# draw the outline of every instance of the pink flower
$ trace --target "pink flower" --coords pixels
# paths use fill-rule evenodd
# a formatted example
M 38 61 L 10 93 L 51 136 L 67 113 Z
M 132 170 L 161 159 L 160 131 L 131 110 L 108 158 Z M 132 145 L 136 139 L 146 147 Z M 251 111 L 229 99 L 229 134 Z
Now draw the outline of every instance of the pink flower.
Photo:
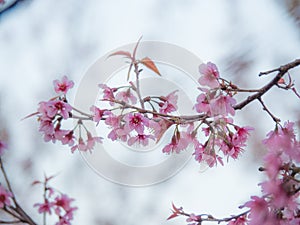
M 64 217 L 60 217 L 59 220 L 55 225 L 71 225 L 70 221 L 68 219 Z
M 62 194 L 62 195 L 55 198 L 54 206 L 55 205 L 57 207 L 64 209 L 65 211 L 69 211 L 72 207 L 71 206 L 71 202 L 75 200 L 71 198 L 69 198 L 66 194 Z
M 94 147 L 96 142 L 101 143 L 102 143 L 102 138 L 100 137 L 93 137 L 90 132 L 87 132 L 87 138 L 88 136 L 87 143 L 87 150 L 92 150 Z
M 71 198 L 64 194 L 59 195 L 61 196 L 56 197 L 54 203 L 55 213 L 58 217 L 59 215 L 59 222 L 55 224 L 61 224 L 59 225 L 66 224 L 70 224 L 70 222 L 73 218 L 73 214 L 77 209 L 77 207 L 73 207 L 71 206 L 71 202 L 75 200 Z
M 4 153 L 5 149 L 7 149 L 7 145 L 4 141 L 0 140 L 0 158 Z
M 74 86 L 74 82 L 68 79 L 67 76 L 63 76 L 62 80 L 61 81 L 57 80 L 54 80 L 53 82 L 54 88 L 56 93 L 61 94 L 61 93 L 66 94 L 68 90 L 72 88 Z
M 206 95 L 202 93 L 203 94 L 200 94 L 197 98 L 197 103 L 195 104 L 195 108 L 197 112 L 202 113 L 209 113 L 210 111 L 210 106 L 208 101 Z
M 100 121 L 103 117 L 105 115 L 110 113 L 110 111 L 105 110 L 107 109 L 102 110 L 95 106 L 93 106 L 89 109 L 94 113 L 93 117 L 93 121 L 97 122 L 101 122 Z
M 129 132 L 133 130 L 135 130 L 138 134 L 142 134 L 145 126 L 148 127 L 149 125 L 149 119 L 144 116 L 140 113 L 133 113 L 135 114 L 129 113 L 124 116 L 124 119 L 126 122 L 124 129 Z
M 298 207 L 295 201 L 294 203 L 293 196 L 290 196 L 288 192 L 292 192 L 292 188 L 285 187 L 289 185 L 287 185 L 283 183 L 284 182 L 280 180 L 276 180 L 272 179 L 274 180 L 269 180 L 264 182 L 260 184 L 262 188 L 263 191 L 266 195 L 271 197 L 271 199 L 270 203 L 274 208 L 279 209 L 289 206 L 294 210 Z
M 87 151 L 88 150 L 87 146 L 82 137 L 79 137 L 78 142 L 78 144 L 73 146 L 71 149 L 71 151 L 73 154 L 75 150 L 83 151 Z
M 236 104 L 236 100 L 230 96 L 227 96 L 221 95 L 215 99 L 212 99 L 210 102 L 210 111 L 211 111 L 213 116 L 222 115 L 222 116 L 226 116 L 229 114 L 234 115 L 235 113 L 235 109 L 234 111 L 233 105 Z
M 105 84 L 101 84 L 97 85 L 102 89 L 103 89 L 103 99 L 106 100 L 110 101 L 110 105 L 112 105 L 115 103 L 111 102 L 112 99 L 113 101 L 115 99 L 114 92 L 118 91 L 117 90 L 117 88 L 111 88 L 109 87 Z
M 199 143 L 195 146 L 195 150 L 193 154 L 194 156 L 195 154 L 195 160 L 199 162 L 200 163 L 202 161 L 204 152 L 205 152 L 205 148 L 202 144 L 198 142 Z
M 73 130 L 70 131 L 63 136 L 65 137 L 62 137 L 61 141 L 63 145 L 69 144 L 67 145 L 72 146 L 74 145 L 75 138 Z
M 45 108 L 47 116 L 51 118 L 57 115 L 61 115 L 64 119 L 68 119 L 69 117 L 69 113 L 71 112 L 72 108 L 69 104 L 59 100 L 51 100 L 53 101 L 48 101 L 45 106 Z
M 130 88 L 126 91 L 122 91 L 117 93 L 116 98 L 117 100 L 127 102 L 125 103 L 129 103 L 132 102 L 130 103 L 135 104 L 137 103 L 137 99 L 132 93 Z
M 54 136 L 56 140 L 62 141 L 63 138 L 64 140 L 65 135 L 66 135 L 70 132 L 67 130 L 62 130 L 61 131 L 60 126 L 57 126 L 54 131 Z
M 54 134 L 46 134 L 45 132 L 44 137 L 44 141 L 47 142 L 52 141 L 52 143 L 55 143 L 56 142 L 56 138 L 55 138 Z
M 105 124 L 109 125 L 110 126 L 112 127 L 110 128 L 119 128 L 120 126 L 121 120 L 121 116 L 117 116 L 112 113 L 111 112 L 105 120 Z
M 189 215 L 189 216 L 186 220 L 186 222 L 199 222 L 199 218 L 201 222 L 201 216 L 197 216 L 193 213 Z M 196 223 L 192 223 L 196 225 L 198 224 Z
M 5 189 L 1 184 L 0 186 L 0 208 L 4 208 L 4 206 L 10 206 L 11 204 L 11 199 L 13 196 L 13 194 L 9 191 Z
M 155 140 L 155 137 L 152 135 L 139 134 L 133 137 L 129 138 L 128 143 L 129 146 L 133 145 L 135 143 L 142 144 L 143 146 L 147 146 L 149 142 L 149 139 Z
M 112 129 L 110 133 L 108 134 L 108 138 L 109 138 L 113 141 L 117 140 L 118 139 L 124 142 L 126 142 L 127 141 L 128 131 L 127 131 L 122 128 L 114 128 L 116 129 Z
M 261 224 L 268 225 L 273 225 L 278 224 L 274 215 L 274 214 L 271 213 L 269 209 L 268 202 L 263 198 L 258 197 L 256 196 L 252 196 L 251 198 L 252 200 L 247 202 L 244 206 L 250 208 L 249 218 L 250 220 L 250 225 L 263 225 Z
M 51 215 L 52 211 L 51 213 L 51 210 L 54 204 L 53 203 L 48 201 L 47 199 L 44 203 L 38 203 L 34 204 L 34 207 L 38 207 L 38 212 L 42 214 L 43 213 L 47 213 Z
M 166 97 L 162 96 L 159 98 L 162 102 L 158 105 L 160 106 L 159 112 L 162 113 L 166 114 L 172 112 L 176 111 L 178 107 L 177 108 L 177 103 L 178 97 L 175 93 L 178 91 L 176 90 L 167 95 Z
M 244 127 L 241 127 L 235 126 L 236 132 L 233 136 L 232 139 L 232 143 L 236 146 L 245 146 L 245 142 L 247 141 L 248 137 L 250 134 L 249 132 L 255 129 L 253 128 L 248 126 Z
M 204 63 L 199 66 L 199 72 L 203 75 L 199 78 L 198 82 L 202 85 L 207 86 L 211 88 L 217 88 L 219 85 L 218 79 L 219 77 L 219 73 L 217 68 L 216 65 L 210 62 L 206 63 L 208 64 L 204 64 Z
M 53 134 L 54 132 L 54 127 L 52 119 L 51 119 L 48 117 L 41 117 L 40 120 L 40 124 L 39 131 L 40 131 L 46 134 Z
M 183 138 L 178 138 L 178 135 L 174 134 L 172 138 L 171 143 L 170 143 L 163 148 L 162 152 L 167 154 L 174 153 L 174 152 L 178 153 L 183 150 L 187 148 L 190 143 L 188 139 L 181 137 Z
M 295 134 L 293 129 L 294 123 L 288 122 L 286 122 L 284 126 L 285 127 L 276 127 L 276 129 L 275 130 L 268 133 L 266 139 L 262 141 L 267 147 L 270 151 L 276 152 L 278 154 L 284 153 L 286 155 L 291 159 L 297 161 L 295 162 L 300 162 L 300 142 L 296 140 Z
M 269 178 L 272 179 L 276 178 L 278 174 L 283 163 L 283 161 L 280 156 L 282 154 L 271 151 L 270 151 L 264 156 L 263 161 L 264 159 L 264 164 L 266 168 L 266 172 Z

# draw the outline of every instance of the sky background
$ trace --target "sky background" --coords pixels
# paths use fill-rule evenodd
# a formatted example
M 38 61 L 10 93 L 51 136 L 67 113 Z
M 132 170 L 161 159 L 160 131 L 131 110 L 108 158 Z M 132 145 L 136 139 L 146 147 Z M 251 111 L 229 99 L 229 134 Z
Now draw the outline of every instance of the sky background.
M 52 81 L 65 75 L 74 80 L 75 86 L 70 96 L 72 102 L 79 82 L 91 64 L 109 51 L 120 46 L 137 41 L 140 36 L 145 40 L 166 42 L 180 46 L 192 52 L 204 61 L 212 61 L 218 65 L 221 75 L 245 88 L 258 88 L 267 82 L 271 77 L 258 77 L 259 72 L 271 69 L 299 58 L 300 46 L 299 15 L 299 1 L 252 0 L 170 1 L 164 0 L 142 1 L 138 0 L 120 1 L 81 1 L 67 0 L 54 2 L 49 0 L 37 1 L 24 0 L 12 8 L 0 14 L 0 114 L 1 118 L 0 127 L 7 130 L 10 148 L 5 157 L 6 166 L 14 188 L 21 203 L 38 222 L 42 218 L 32 209 L 32 205 L 41 200 L 42 188 L 29 186 L 34 179 L 43 179 L 43 174 L 59 174 L 51 184 L 76 199 L 75 203 L 79 208 L 75 215 L 74 224 L 125 225 L 151 225 L 156 224 L 171 225 L 184 224 L 184 218 L 167 221 L 172 201 L 189 212 L 208 213 L 218 217 L 223 217 L 240 212 L 238 208 L 254 194 L 260 194 L 257 185 L 264 177 L 257 171 L 264 150 L 260 142 L 265 136 L 266 132 L 274 128 L 274 124 L 257 103 L 252 104 L 236 115 L 236 120 L 242 125 L 252 125 L 256 130 L 250 139 L 250 146 L 239 160 L 199 173 L 199 166 L 194 160 L 190 161 L 184 169 L 170 180 L 156 185 L 140 188 L 126 187 L 114 184 L 96 175 L 85 163 L 79 154 L 71 154 L 68 148 L 57 144 L 44 143 L 38 131 L 38 124 L 34 119 L 20 120 L 36 110 L 38 102 L 53 97 Z M 299 100 L 291 93 L 276 90 L 269 93 L 264 99 L 274 114 L 285 120 L 299 121 Z M 300 90 L 299 69 L 294 69 L 292 73 L 296 86 Z

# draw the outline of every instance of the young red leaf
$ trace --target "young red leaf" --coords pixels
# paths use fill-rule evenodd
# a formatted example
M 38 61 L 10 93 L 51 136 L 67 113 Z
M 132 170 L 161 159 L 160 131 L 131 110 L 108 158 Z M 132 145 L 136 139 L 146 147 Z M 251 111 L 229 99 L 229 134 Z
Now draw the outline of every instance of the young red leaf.
M 178 213 L 174 213 L 168 217 L 167 220 L 168 220 L 172 219 L 180 215 L 176 214 Z
M 131 57 L 131 53 L 127 51 L 119 51 L 115 52 L 111 54 L 106 58 L 108 58 L 112 56 L 118 56 L 116 55 L 124 56 L 129 58 L 133 58 Z
M 134 48 L 133 53 L 133 58 L 135 61 L 136 57 L 137 48 L 142 38 L 142 35 L 137 42 Z
M 182 209 L 182 207 L 178 208 L 174 205 L 173 201 L 172 203 L 172 207 L 174 211 L 174 213 L 180 213 L 180 212 Z
M 33 186 L 34 185 L 40 184 L 42 182 L 40 181 L 37 180 L 33 181 L 31 185 Z
M 166 219 L 168 220 L 172 219 L 180 215 L 181 213 L 182 207 L 178 208 L 175 206 L 173 202 L 172 203 L 172 215 L 171 215 Z
M 157 74 L 161 76 L 161 75 L 158 69 L 155 64 L 149 57 L 146 57 L 141 60 L 140 61 L 142 64 L 148 68 L 153 71 Z
M 33 113 L 29 115 L 28 115 L 20 120 L 24 120 L 39 114 L 39 112 L 34 112 L 36 113 Z

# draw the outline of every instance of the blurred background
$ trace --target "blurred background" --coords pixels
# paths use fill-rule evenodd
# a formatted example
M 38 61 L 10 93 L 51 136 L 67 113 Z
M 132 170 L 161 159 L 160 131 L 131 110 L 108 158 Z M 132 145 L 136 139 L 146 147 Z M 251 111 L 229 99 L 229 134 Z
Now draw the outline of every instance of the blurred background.
M 259 88 L 269 80 L 271 76 L 258 78 L 258 72 L 271 69 L 299 58 L 300 48 L 300 0 L 265 0 L 223 1 L 219 0 L 203 1 L 190 0 L 182 1 L 155 0 L 149 1 L 134 0 L 122 1 L 82 1 L 66 0 L 62 1 L 6 0 L 0 6 L 0 121 L 1 135 L 8 138 L 9 150 L 4 157 L 5 164 L 15 192 L 21 203 L 33 218 L 41 224 L 42 219 L 32 207 L 34 203 L 42 201 L 42 187 L 30 186 L 35 179 L 43 179 L 44 173 L 48 175 L 58 174 L 51 184 L 76 199 L 75 204 L 79 209 L 76 213 L 73 224 L 118 225 L 149 225 L 158 224 L 171 225 L 184 224 L 184 218 L 165 221 L 169 215 L 172 202 L 190 212 L 212 214 L 217 217 L 224 217 L 241 212 L 237 207 L 261 191 L 257 185 L 264 177 L 256 170 L 261 164 L 264 151 L 261 141 L 269 130 L 274 128 L 273 122 L 257 103 L 253 103 L 237 114 L 236 121 L 242 125 L 251 125 L 255 128 L 247 149 L 239 160 L 201 172 L 197 163 L 192 159 L 184 169 L 171 179 L 156 185 L 140 188 L 127 187 L 114 184 L 96 175 L 85 163 L 79 154 L 71 154 L 69 148 L 56 144 L 44 143 L 38 129 L 38 122 L 34 119 L 20 120 L 35 111 L 39 102 L 53 97 L 52 81 L 66 74 L 78 84 L 90 65 L 107 52 L 122 45 L 134 42 L 143 34 L 143 40 L 165 41 L 180 46 L 194 53 L 204 61 L 211 61 L 217 64 L 223 77 L 246 88 Z M 274 89 L 263 98 L 273 113 L 284 121 L 289 120 L 299 122 L 300 114 L 299 99 L 290 92 Z M 300 91 L 300 69 L 294 69 L 291 73 L 297 87 Z M 76 86 L 70 93 L 76 94 Z M 70 95 L 72 103 L 75 96 Z

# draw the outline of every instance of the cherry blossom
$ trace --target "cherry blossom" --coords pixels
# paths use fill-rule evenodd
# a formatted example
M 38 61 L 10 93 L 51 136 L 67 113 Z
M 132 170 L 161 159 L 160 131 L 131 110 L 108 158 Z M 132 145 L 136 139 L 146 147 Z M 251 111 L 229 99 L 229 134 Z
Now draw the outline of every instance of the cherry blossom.
M 61 141 L 63 145 L 69 144 L 67 145 L 72 146 L 73 146 L 75 141 L 74 131 L 72 130 L 68 132 L 63 136 L 65 137 L 62 137 Z
M 3 208 L 5 206 L 10 206 L 11 204 L 11 199 L 13 196 L 13 195 L 10 191 L 6 190 L 0 183 L 0 208 Z
M 176 94 L 177 90 L 176 90 L 167 95 L 166 97 L 162 96 L 159 98 L 162 102 L 158 105 L 160 106 L 159 112 L 161 113 L 165 113 L 165 114 L 176 111 L 178 107 L 177 108 L 177 104 L 178 96 Z
M 214 117 L 219 115 L 226 116 L 231 113 L 232 117 L 235 113 L 235 110 L 233 109 L 233 105 L 235 105 L 236 101 L 235 99 L 229 96 L 227 96 L 221 95 L 216 98 L 211 100 L 209 105 L 210 107 L 210 111 Z
M 275 215 L 269 210 L 268 203 L 263 197 L 252 196 L 251 199 L 251 201 L 249 201 L 243 206 L 250 208 L 249 218 L 250 220 L 249 225 L 263 225 L 261 224 L 268 225 L 274 225 L 278 224 L 279 225 L 279 221 L 277 220 L 276 219 Z
M 38 203 L 34 204 L 34 207 L 38 207 L 38 212 L 42 214 L 47 214 L 51 215 L 54 210 L 54 215 L 58 216 L 57 217 L 57 223 L 55 224 L 68 224 L 70 225 L 73 218 L 74 212 L 79 208 L 72 206 L 74 199 L 69 197 L 68 195 L 61 193 L 58 191 L 49 186 L 48 182 L 54 177 L 53 176 L 49 177 L 45 177 L 45 182 L 35 181 L 34 184 L 43 184 L 44 186 L 44 202 L 42 203 Z
M 2 156 L 7 148 L 7 145 L 4 141 L 0 140 L 0 158 Z
M 210 108 L 209 102 L 205 94 L 203 93 L 201 93 L 197 98 L 197 104 L 195 104 L 195 108 L 197 112 L 202 113 L 206 113 L 210 114 L 211 106 Z
M 54 80 L 53 82 L 54 88 L 56 93 L 61 94 L 61 93 L 66 94 L 70 88 L 71 89 L 74 85 L 74 82 L 68 79 L 67 76 L 63 76 L 62 80 L 61 81 L 57 80 Z
M 200 76 L 199 80 L 198 80 L 201 85 L 207 86 L 211 88 L 217 88 L 219 85 L 218 81 L 219 75 L 218 69 L 214 63 L 208 62 L 209 63 L 205 64 L 204 63 L 199 66 L 199 71 L 202 76 Z
M 129 113 L 124 116 L 124 119 L 126 122 L 124 129 L 128 132 L 135 130 L 137 133 L 142 134 L 143 134 L 144 130 L 144 126 L 149 127 L 149 119 L 144 116 L 143 114 L 139 113 L 133 113 L 135 114 Z
M 129 89 L 125 91 L 121 91 L 116 94 L 116 99 L 120 100 L 118 101 L 123 101 L 127 103 L 135 104 L 137 103 L 137 99 L 132 92 L 130 88 Z
M 92 110 L 93 114 L 93 121 L 98 123 L 103 117 L 105 115 L 109 114 L 110 112 L 105 109 L 102 110 L 95 106 L 92 106 L 90 109 L 91 112 Z
M 162 150 L 163 153 L 169 153 L 167 154 L 174 153 L 178 153 L 183 150 L 187 148 L 190 143 L 188 139 L 184 138 L 178 138 L 178 135 L 174 134 L 172 138 L 171 143 L 167 144 Z
M 103 100 L 107 100 L 110 101 L 111 106 L 112 105 L 115 103 L 111 102 L 115 99 L 114 93 L 119 89 L 115 88 L 111 88 L 109 87 L 105 84 L 100 84 L 98 85 L 102 90 L 103 88 Z
M 138 135 L 129 138 L 128 141 L 128 145 L 130 146 L 136 143 L 140 144 L 144 146 L 147 146 L 149 142 L 149 139 L 155 140 L 155 137 L 152 135 L 140 134 L 136 134 Z
M 34 207 L 38 207 L 38 212 L 41 213 L 48 213 L 50 216 L 52 213 L 52 208 L 54 204 L 53 202 L 50 202 L 46 199 L 44 203 L 38 203 L 34 204 Z

